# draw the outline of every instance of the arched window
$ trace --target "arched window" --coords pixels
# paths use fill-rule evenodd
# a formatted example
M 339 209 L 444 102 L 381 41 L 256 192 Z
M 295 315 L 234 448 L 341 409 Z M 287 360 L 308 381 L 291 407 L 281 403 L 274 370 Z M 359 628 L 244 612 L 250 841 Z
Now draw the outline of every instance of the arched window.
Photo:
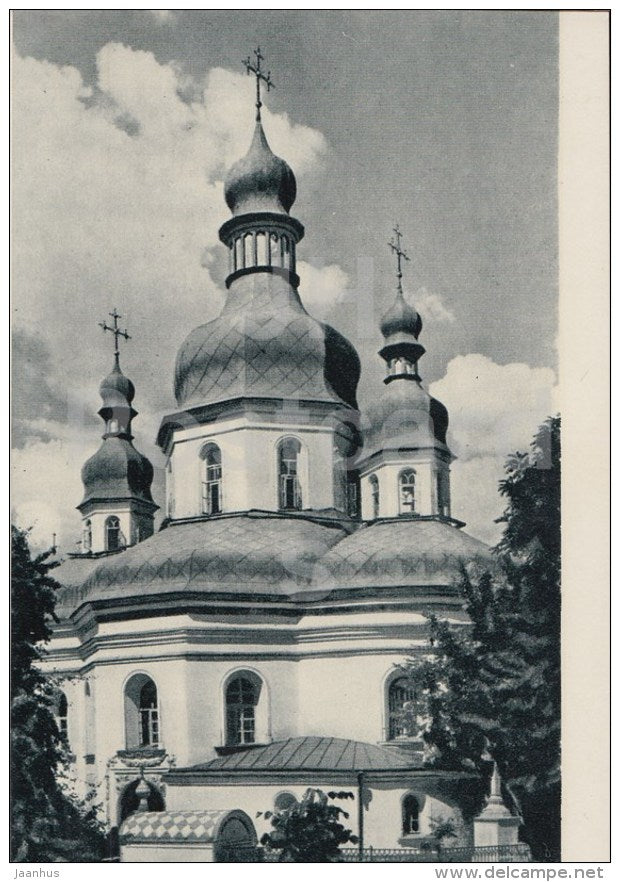
M 149 679 L 140 690 L 140 733 L 142 746 L 157 746 L 159 743 L 159 724 L 157 698 L 157 691 L 154 682 Z
M 412 794 L 407 794 L 402 801 L 402 832 L 404 836 L 414 834 L 419 832 L 420 803 L 417 797 Z
M 256 732 L 256 708 L 258 701 L 260 687 L 247 677 L 237 676 L 227 686 L 225 695 L 226 705 L 226 739 L 228 745 L 254 743 Z
M 439 513 L 445 517 L 450 517 L 450 506 L 448 473 L 442 470 L 437 473 L 437 493 Z
M 106 551 L 114 551 L 121 548 L 121 537 L 120 522 L 118 516 L 111 516 L 106 519 L 105 525 L 106 545 Z
M 415 510 L 415 470 L 409 469 L 400 473 L 399 478 L 399 514 L 412 514 Z
M 349 516 L 355 518 L 359 516 L 359 479 L 356 475 L 349 478 L 346 486 L 347 492 L 347 512 Z
M 201 455 L 204 461 L 204 476 L 202 488 L 202 510 L 203 514 L 211 515 L 220 513 L 222 509 L 222 476 L 221 453 L 220 449 L 215 443 L 209 443 L 204 447 Z
M 372 474 L 369 479 L 372 510 L 372 518 L 375 519 L 379 517 L 380 497 L 378 476 Z
M 143 674 L 135 674 L 127 683 L 125 689 L 125 709 L 126 743 L 128 749 L 159 746 L 161 741 L 160 734 L 160 717 L 159 713 L 157 689 L 155 684 L 151 678 Z
M 67 739 L 68 735 L 68 702 L 64 691 L 59 693 L 57 705 L 57 723 L 60 734 L 63 738 Z
M 83 539 L 83 551 L 86 553 L 91 551 L 92 547 L 92 525 L 90 519 L 89 519 L 84 522 Z
M 398 677 L 391 682 L 388 689 L 388 740 L 394 740 L 400 738 L 412 736 L 411 726 L 403 718 L 403 713 L 411 703 L 416 700 L 415 690 L 410 680 L 406 677 Z
M 302 499 L 299 478 L 299 455 L 301 451 L 301 444 L 296 438 L 285 438 L 279 443 L 278 452 L 279 496 L 279 505 L 281 510 L 302 510 Z
M 297 799 L 291 792 L 283 791 L 276 795 L 274 802 L 274 809 L 277 811 L 282 811 L 290 808 L 297 804 Z

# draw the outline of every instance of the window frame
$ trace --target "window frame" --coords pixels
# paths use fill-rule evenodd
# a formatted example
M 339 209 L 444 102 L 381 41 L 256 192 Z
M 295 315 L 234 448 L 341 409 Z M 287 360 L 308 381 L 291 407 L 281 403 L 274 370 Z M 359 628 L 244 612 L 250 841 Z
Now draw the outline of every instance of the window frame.
M 63 690 L 58 690 L 58 694 L 56 704 L 56 721 L 61 738 L 68 742 L 68 700 L 66 694 Z
M 130 675 L 124 683 L 122 692 L 123 702 L 123 713 L 125 733 L 125 745 L 127 750 L 136 750 L 155 749 L 163 747 L 161 703 L 159 690 L 155 678 L 143 671 L 136 671 Z M 153 694 L 148 701 L 144 694 L 146 689 L 151 689 Z
M 277 469 L 277 498 L 279 511 L 303 511 L 303 496 L 301 476 L 303 446 L 300 440 L 294 436 L 286 436 L 278 440 L 276 447 Z M 296 451 L 295 458 L 284 457 L 284 447 L 288 444 L 296 445 Z M 288 499 L 292 497 L 292 505 L 287 505 Z M 287 471 L 283 471 L 286 463 Z
M 399 717 L 403 710 L 406 703 L 417 701 L 416 691 L 409 678 L 403 674 L 398 674 L 388 680 L 386 691 L 386 741 L 414 740 L 415 735 L 408 731 L 406 726 Z M 393 702 L 393 691 L 397 688 L 403 689 L 404 695 L 399 701 L 399 707 L 395 707 L 396 701 Z M 403 680 L 408 686 L 402 686 Z
M 400 471 L 398 477 L 398 489 L 399 515 L 412 515 L 416 513 L 416 481 L 417 475 L 415 469 L 408 467 Z M 411 488 L 411 499 L 410 504 L 404 501 L 404 496 L 405 488 Z M 404 480 L 408 478 L 412 478 L 412 480 Z
M 409 791 L 402 796 L 401 803 L 401 834 L 403 838 L 420 835 L 421 827 L 421 815 L 426 801 L 425 797 L 413 792 Z M 411 810 L 409 806 L 410 803 L 415 803 L 415 809 Z
M 216 442 L 208 441 L 201 449 L 200 456 L 203 461 L 201 483 L 201 514 L 208 516 L 221 514 L 223 510 L 223 483 L 222 450 Z M 216 459 L 213 463 L 208 461 L 211 453 L 216 453 Z M 216 502 L 214 507 L 214 490 L 216 497 Z
M 105 545 L 106 551 L 117 551 L 123 549 L 120 518 L 116 515 L 109 515 L 106 519 L 104 524 L 105 534 Z M 110 534 L 113 529 L 116 533 L 117 537 L 116 541 L 118 543 L 113 547 L 111 546 L 110 539 Z
M 257 710 L 260 698 L 260 686 L 253 677 L 248 676 L 247 672 L 241 671 L 233 675 L 226 684 L 224 692 L 225 714 L 225 745 L 230 746 L 239 746 L 257 743 Z M 239 682 L 239 700 L 232 701 L 230 696 L 231 690 Z M 251 689 L 251 697 L 247 696 Z
M 379 518 L 380 510 L 380 489 L 378 476 L 373 472 L 368 478 L 370 489 L 370 499 L 372 515 L 372 519 L 375 520 Z

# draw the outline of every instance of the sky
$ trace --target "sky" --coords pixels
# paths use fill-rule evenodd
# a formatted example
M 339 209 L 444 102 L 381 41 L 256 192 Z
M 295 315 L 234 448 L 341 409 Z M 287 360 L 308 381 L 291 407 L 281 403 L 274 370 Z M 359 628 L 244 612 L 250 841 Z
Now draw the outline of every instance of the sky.
M 395 297 L 395 265 L 387 243 L 397 223 L 410 259 L 404 270 L 404 294 L 423 316 L 422 382 L 450 409 L 449 441 L 457 459 L 452 468 L 452 510 L 471 534 L 493 544 L 499 538 L 502 501 L 496 490 L 507 454 L 527 447 L 538 425 L 557 409 L 557 165 L 558 36 L 557 13 L 516 11 L 70 11 L 14 11 L 12 108 L 13 510 L 19 525 L 32 528 L 33 543 L 48 547 L 55 532 L 61 552 L 76 551 L 80 534 L 81 466 L 100 444 L 99 384 L 112 365 L 112 343 L 97 325 L 116 306 L 133 339 L 122 346 L 122 369 L 136 384 L 135 444 L 154 463 L 156 501 L 162 504 L 163 460 L 154 442 L 161 416 L 176 409 L 172 388 L 175 353 L 192 328 L 216 316 L 223 303 L 228 259 L 216 231 L 229 215 L 222 196 L 225 170 L 247 150 L 253 130 L 253 83 L 240 62 L 259 44 L 276 87 L 265 98 L 264 127 L 273 151 L 287 160 L 297 176 L 298 198 L 291 212 L 307 229 L 298 251 L 301 296 L 309 312 L 349 336 L 363 360 L 359 396 L 362 409 L 383 393 L 380 318 Z

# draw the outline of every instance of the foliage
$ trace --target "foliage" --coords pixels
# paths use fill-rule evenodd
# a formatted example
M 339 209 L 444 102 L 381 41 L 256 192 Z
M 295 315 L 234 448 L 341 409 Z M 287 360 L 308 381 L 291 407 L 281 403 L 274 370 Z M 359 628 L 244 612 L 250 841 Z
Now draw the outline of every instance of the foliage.
M 341 845 L 358 842 L 357 837 L 341 823 L 341 818 L 348 819 L 348 813 L 338 805 L 330 804 L 329 800 L 354 799 L 353 794 L 349 792 L 333 792 L 325 793 L 319 789 L 308 788 L 300 801 L 274 812 L 267 811 L 258 815 L 270 820 L 273 830 L 263 835 L 260 842 L 271 850 L 280 851 L 279 860 L 285 862 L 333 862 L 339 859 Z
M 69 761 L 68 745 L 59 731 L 53 711 L 57 697 L 54 684 L 37 666 L 44 653 L 42 646 L 51 637 L 50 622 L 53 618 L 58 584 L 49 574 L 55 563 L 49 561 L 52 550 L 31 558 L 26 532 L 12 526 L 11 647 L 11 813 L 12 817 L 10 855 L 12 861 L 91 861 L 100 859 L 103 849 L 103 837 L 93 806 L 77 798 L 61 781 Z
M 537 860 L 560 859 L 560 424 L 558 417 L 547 420 L 536 434 L 529 454 L 518 453 L 508 459 L 500 491 L 507 503 L 501 521 L 505 526 L 497 552 L 497 568 L 486 571 L 462 568 L 460 587 L 471 622 L 470 630 L 457 629 L 436 618 L 429 619 L 433 654 L 424 661 L 411 661 L 406 668 L 422 695 L 422 705 L 405 711 L 409 726 L 419 725 L 428 748 L 426 761 L 435 767 L 469 769 L 487 775 L 489 752 L 497 764 L 507 792 L 523 823 L 522 834 Z

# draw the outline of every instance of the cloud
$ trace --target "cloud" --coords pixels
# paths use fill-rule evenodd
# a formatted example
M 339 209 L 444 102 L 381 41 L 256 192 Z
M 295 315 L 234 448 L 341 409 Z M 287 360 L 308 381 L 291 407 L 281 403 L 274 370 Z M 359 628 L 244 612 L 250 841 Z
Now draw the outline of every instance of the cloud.
M 132 337 L 121 353 L 123 368 L 137 386 L 136 445 L 158 465 L 157 453 L 152 442 L 162 412 L 173 410 L 172 380 L 175 355 L 187 332 L 216 315 L 223 303 L 226 256 L 218 238 L 218 227 L 229 215 L 222 195 L 225 170 L 247 151 L 252 136 L 254 92 L 250 78 L 219 68 L 206 69 L 203 76 L 189 77 L 177 63 L 160 64 L 152 53 L 109 42 L 97 52 L 97 81 L 89 87 L 75 68 L 17 55 L 13 69 L 13 276 L 15 417 L 14 500 L 20 524 L 37 524 L 33 536 L 45 544 L 56 531 L 73 551 L 73 536 L 79 536 L 79 517 L 74 508 L 81 498 L 80 467 L 99 445 L 98 385 L 112 365 L 112 348 L 96 324 L 117 306 Z M 264 125 L 273 150 L 288 161 L 300 177 L 322 162 L 328 148 L 322 133 L 264 109 Z M 317 296 L 337 278 L 336 268 L 327 268 L 315 275 Z
M 438 294 L 428 291 L 424 286 L 417 290 L 414 300 L 414 304 L 424 320 L 440 322 L 455 322 L 455 317 L 452 311 L 446 307 L 441 298 Z
M 248 78 L 219 69 L 207 71 L 202 81 L 188 78 L 175 64 L 160 64 L 152 54 L 110 42 L 97 55 L 98 82 L 95 89 L 85 87 L 78 70 L 28 58 L 17 58 L 14 71 L 14 165 L 14 284 L 17 325 L 28 328 L 43 327 L 56 348 L 65 353 L 64 369 L 67 376 L 94 375 L 92 357 L 102 352 L 96 321 L 115 305 L 133 329 L 142 356 L 134 380 L 151 407 L 169 402 L 169 388 L 153 382 L 153 367 L 171 379 L 175 352 L 183 337 L 171 338 L 170 329 L 182 314 L 187 330 L 217 314 L 223 300 L 224 254 L 216 232 L 228 215 L 221 191 L 226 167 L 246 151 L 251 137 L 253 94 Z M 275 148 L 302 174 L 320 159 L 326 147 L 322 134 L 266 112 L 264 125 Z
M 449 445 L 458 458 L 451 470 L 453 516 L 467 521 L 469 532 L 494 545 L 499 539 L 502 527 L 492 523 L 503 511 L 504 503 L 497 490 L 507 455 L 517 450 L 527 451 L 538 426 L 558 409 L 558 393 L 554 371 L 547 368 L 534 368 L 522 363 L 499 365 L 480 353 L 453 358 L 448 364 L 445 376 L 431 385 L 429 391 L 447 406 L 450 416 Z
M 324 319 L 334 307 L 346 297 L 349 287 L 349 278 L 346 272 L 337 265 L 333 265 L 317 268 L 300 260 L 297 265 L 297 270 L 300 277 L 300 295 L 306 309 L 317 319 Z

